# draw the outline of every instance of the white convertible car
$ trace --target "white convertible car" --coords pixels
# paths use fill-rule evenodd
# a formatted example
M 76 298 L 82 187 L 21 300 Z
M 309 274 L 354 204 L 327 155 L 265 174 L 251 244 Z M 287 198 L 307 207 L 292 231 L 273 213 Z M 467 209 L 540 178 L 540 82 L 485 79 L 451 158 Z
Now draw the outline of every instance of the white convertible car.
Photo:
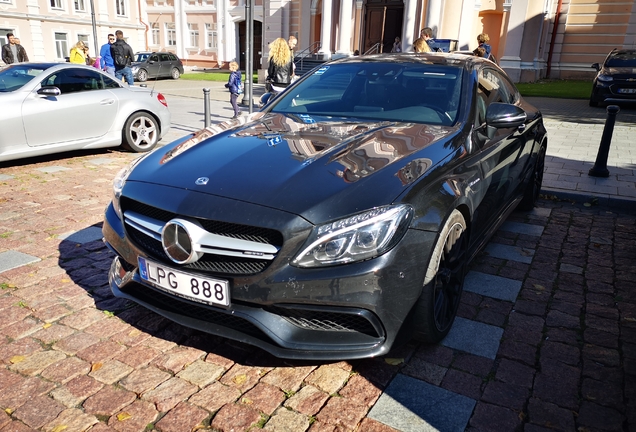
M 33 63 L 11 64 L 0 71 L 0 106 L 2 110 L 0 117 L 0 161 L 4 161 L 72 150 L 122 146 L 130 151 L 145 152 L 152 150 L 170 127 L 170 115 L 165 96 L 148 88 L 134 86 L 130 87 L 93 67 L 66 63 Z

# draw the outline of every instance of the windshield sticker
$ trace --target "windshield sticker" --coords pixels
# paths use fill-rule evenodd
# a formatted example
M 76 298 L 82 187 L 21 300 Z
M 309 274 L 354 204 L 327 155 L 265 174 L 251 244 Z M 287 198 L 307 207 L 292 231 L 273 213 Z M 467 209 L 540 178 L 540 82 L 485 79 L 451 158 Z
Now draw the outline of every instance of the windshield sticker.
M 321 75 L 329 69 L 329 66 L 325 66 L 323 67 L 322 67 L 315 72 L 314 75 Z
M 317 122 L 309 115 L 305 114 L 298 114 L 298 117 L 306 124 L 313 124 Z

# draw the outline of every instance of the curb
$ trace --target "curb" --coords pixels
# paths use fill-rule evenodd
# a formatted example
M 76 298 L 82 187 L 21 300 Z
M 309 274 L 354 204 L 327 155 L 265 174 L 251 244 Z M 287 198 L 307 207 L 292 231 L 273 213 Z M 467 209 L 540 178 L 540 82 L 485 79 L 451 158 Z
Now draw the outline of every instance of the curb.
M 603 206 L 611 208 L 617 208 L 621 210 L 629 210 L 636 211 L 636 198 L 611 195 L 596 195 L 584 192 L 570 191 L 546 187 L 542 187 L 541 194 L 547 196 L 554 196 L 561 200 L 566 200 L 584 204 L 588 203 L 594 206 Z

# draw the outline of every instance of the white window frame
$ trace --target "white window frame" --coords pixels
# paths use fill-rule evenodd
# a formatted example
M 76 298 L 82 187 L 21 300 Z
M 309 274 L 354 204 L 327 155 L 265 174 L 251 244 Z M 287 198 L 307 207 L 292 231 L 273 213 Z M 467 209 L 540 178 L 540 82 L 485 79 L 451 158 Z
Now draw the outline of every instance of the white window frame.
M 65 10 L 64 3 L 65 3 L 64 0 L 49 0 L 48 2 L 51 9 L 54 10 Z
M 90 40 L 91 38 L 89 34 L 78 34 L 77 37 L 78 41 L 80 40 L 84 42 L 84 43 L 89 49 L 90 51 Z
M 218 45 L 217 38 L 216 23 L 206 23 L 206 49 L 212 50 L 216 50 Z
M 156 22 L 151 24 L 151 33 L 152 45 L 156 46 L 160 45 L 160 28 L 159 23 Z
M 12 4 L 13 0 L 0 0 L 0 3 L 3 3 Z
M 192 48 L 198 48 L 199 44 L 199 35 L 198 24 L 196 23 L 188 23 L 189 37 L 189 47 Z
M 124 17 L 128 16 L 127 11 L 127 9 L 126 0 L 115 0 L 116 11 L 116 15 L 120 17 Z
M 87 0 L 73 0 L 73 6 L 75 11 L 78 12 L 87 12 L 86 3 Z
M 174 23 L 167 23 L 165 24 L 166 32 L 166 46 L 176 46 L 176 27 Z
M 69 56 L 68 39 L 68 33 L 55 32 L 54 37 L 56 49 L 57 57 L 59 59 L 63 59 Z M 65 39 L 58 39 L 58 35 L 63 36 Z

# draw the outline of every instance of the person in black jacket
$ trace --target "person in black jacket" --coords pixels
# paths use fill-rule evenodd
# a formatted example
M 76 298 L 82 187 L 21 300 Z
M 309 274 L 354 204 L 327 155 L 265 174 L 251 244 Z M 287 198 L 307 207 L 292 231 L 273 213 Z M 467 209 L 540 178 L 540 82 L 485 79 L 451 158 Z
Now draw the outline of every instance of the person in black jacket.
M 115 32 L 116 40 L 110 47 L 111 53 L 115 66 L 115 77 L 118 79 L 125 79 L 129 86 L 134 84 L 134 80 L 131 65 L 134 54 L 132 48 L 125 42 L 123 33 L 120 29 Z
M 280 88 L 285 88 L 291 83 L 294 71 L 293 61 L 288 43 L 284 38 L 278 38 L 270 44 L 268 75 L 267 78 L 273 86 Z
M 7 33 L 6 36 L 9 42 L 2 46 L 2 59 L 6 64 L 10 64 L 22 62 L 28 62 L 29 60 L 25 50 L 19 43 L 17 38 L 14 37 L 13 33 Z

